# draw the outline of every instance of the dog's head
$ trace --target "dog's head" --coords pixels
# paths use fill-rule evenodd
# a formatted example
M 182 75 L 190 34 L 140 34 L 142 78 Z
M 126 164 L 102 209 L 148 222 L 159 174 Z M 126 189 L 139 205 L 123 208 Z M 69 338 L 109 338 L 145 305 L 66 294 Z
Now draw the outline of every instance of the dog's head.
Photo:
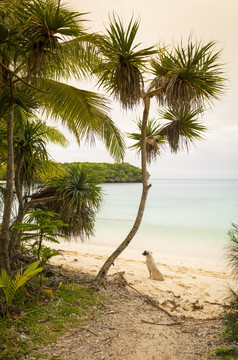
M 152 252 L 147 250 L 145 250 L 142 254 L 142 255 L 147 256 L 152 254 Z

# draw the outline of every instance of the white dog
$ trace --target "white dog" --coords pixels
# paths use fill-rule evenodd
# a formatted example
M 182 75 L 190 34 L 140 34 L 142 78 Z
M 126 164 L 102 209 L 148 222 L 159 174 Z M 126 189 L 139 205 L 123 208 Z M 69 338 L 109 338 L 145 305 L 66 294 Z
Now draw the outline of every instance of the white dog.
M 150 276 L 151 279 L 156 280 L 163 281 L 164 279 L 163 275 L 162 274 L 159 270 L 155 262 L 151 251 L 146 250 L 141 254 L 145 256 L 146 256 L 146 263 Z

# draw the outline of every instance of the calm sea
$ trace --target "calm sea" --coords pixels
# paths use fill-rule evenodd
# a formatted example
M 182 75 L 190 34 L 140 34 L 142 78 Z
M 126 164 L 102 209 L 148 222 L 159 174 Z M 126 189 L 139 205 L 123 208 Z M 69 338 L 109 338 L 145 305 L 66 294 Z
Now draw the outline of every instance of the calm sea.
M 157 252 L 169 254 L 203 258 L 215 258 L 228 242 L 227 233 L 231 227 L 231 223 L 238 223 L 238 180 L 150 180 L 152 186 L 149 192 L 147 204 L 142 224 L 130 247 L 134 249 L 147 249 Z M 136 215 L 141 193 L 141 184 L 103 184 L 104 200 L 102 208 L 97 217 L 95 238 L 89 241 L 95 244 L 115 247 L 123 240 L 131 228 Z

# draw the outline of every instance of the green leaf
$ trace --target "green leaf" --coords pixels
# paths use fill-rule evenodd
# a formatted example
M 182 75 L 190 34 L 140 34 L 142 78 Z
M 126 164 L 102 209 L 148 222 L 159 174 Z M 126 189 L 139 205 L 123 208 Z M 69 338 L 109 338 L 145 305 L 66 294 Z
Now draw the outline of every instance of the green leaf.
M 99 47 L 102 54 L 102 60 L 95 72 L 99 78 L 99 84 L 112 94 L 122 105 L 125 109 L 132 108 L 141 101 L 141 91 L 143 88 L 143 78 L 142 74 L 151 55 L 157 52 L 153 46 L 145 49 L 138 50 L 139 43 L 135 44 L 135 39 L 139 26 L 139 21 L 132 18 L 126 28 L 119 17 L 114 13 L 110 21 L 109 26 L 106 30 L 107 34 L 101 37 Z
M 220 97 L 224 90 L 225 84 L 224 71 L 221 64 L 218 61 L 221 52 L 214 52 L 215 43 L 213 41 L 207 43 L 197 42 L 193 42 L 190 38 L 186 47 L 182 43 L 175 46 L 172 51 L 163 48 L 158 54 L 157 58 L 153 59 L 151 63 L 156 78 L 154 82 L 155 88 L 163 90 L 157 93 L 158 102 L 162 105 L 166 105 L 173 109 L 195 107 L 202 107 L 205 101 L 211 102 Z
M 14 280 L 10 278 L 4 269 L 2 269 L 0 276 L 0 284 L 3 285 L 3 292 L 4 290 L 6 300 L 8 305 L 10 305 L 15 295 L 16 291 L 26 283 L 31 278 L 38 274 L 38 273 L 42 271 L 42 268 L 37 268 L 39 264 L 39 260 L 27 266 L 29 267 L 23 272 L 23 270 L 22 269 L 16 273 Z
M 69 85 L 45 78 L 41 83 L 41 87 L 47 91 L 47 94 L 40 94 L 42 104 L 47 114 L 47 115 L 64 124 L 75 136 L 79 144 L 83 137 L 92 142 L 95 136 L 104 142 L 111 155 L 118 161 L 122 160 L 124 156 L 125 146 L 124 140 L 121 132 L 115 125 L 108 115 L 109 108 L 104 97 L 96 93 L 79 89 Z

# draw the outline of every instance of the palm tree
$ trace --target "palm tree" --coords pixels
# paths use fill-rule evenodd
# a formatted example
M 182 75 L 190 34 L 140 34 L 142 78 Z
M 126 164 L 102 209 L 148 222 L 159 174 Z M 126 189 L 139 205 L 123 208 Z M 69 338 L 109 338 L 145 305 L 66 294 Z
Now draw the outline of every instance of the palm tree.
M 12 258 L 14 259 L 20 251 L 19 227 L 15 226 L 16 223 L 22 223 L 25 216 L 32 211 L 40 209 L 41 211 L 58 213 L 60 217 L 60 221 L 69 225 L 60 229 L 61 232 L 69 237 L 78 236 L 83 240 L 94 234 L 95 215 L 100 206 L 102 199 L 101 190 L 93 176 L 89 174 L 82 168 L 78 166 L 70 166 L 68 170 L 45 182 L 40 185 L 36 186 L 44 172 L 48 170 L 48 166 L 52 167 L 46 147 L 46 142 L 53 142 L 62 146 L 67 146 L 68 143 L 64 136 L 56 128 L 49 126 L 38 118 L 34 117 L 33 119 L 25 118 L 23 122 L 15 123 L 14 136 L 15 176 L 15 188 L 18 205 L 17 214 L 11 225 L 11 238 L 9 246 L 9 250 Z M 2 131 L 3 136 L 6 138 L 6 131 Z M 7 155 L 5 152 L 5 160 Z
M 30 195 L 33 191 L 35 185 L 41 177 L 41 174 L 45 172 L 50 164 L 49 157 L 46 147 L 46 142 L 51 142 L 66 147 L 68 143 L 65 137 L 58 129 L 46 125 L 46 123 L 35 117 L 33 119 L 25 118 L 24 114 L 22 114 L 22 122 L 15 122 L 14 133 L 14 147 L 15 169 L 15 189 L 18 205 L 17 215 L 12 225 L 16 222 L 22 222 L 26 212 L 26 206 Z M 13 258 L 16 253 L 17 249 L 19 249 L 18 238 L 18 232 L 16 229 L 12 229 L 9 247 L 9 251 Z
M 0 268 L 4 268 L 10 271 L 10 265 L 8 252 L 9 242 L 9 231 L 14 185 L 14 155 L 13 138 L 14 122 L 22 111 L 30 115 L 41 109 L 57 120 L 68 126 L 78 141 L 83 137 L 89 140 L 96 136 L 104 142 L 111 155 L 118 161 L 124 157 L 124 142 L 120 131 L 114 124 L 108 115 L 108 108 L 104 97 L 94 93 L 81 90 L 60 81 L 66 81 L 73 77 L 79 79 L 85 78 L 91 69 L 91 65 L 97 63 L 97 56 L 96 45 L 99 37 L 87 33 L 83 24 L 83 14 L 71 11 L 61 4 L 60 0 L 3 0 L 0 5 L 1 26 L 0 31 L 0 79 L 1 83 L 0 98 L 0 113 L 1 121 L 5 121 L 7 125 L 7 143 L 8 149 L 7 178 L 2 225 L 0 236 Z
M 186 47 L 182 43 L 174 46 L 170 52 L 166 48 L 155 50 L 151 48 L 137 51 L 139 44 L 133 44 L 138 27 L 138 21 L 131 20 L 127 28 L 123 26 L 122 22 L 115 14 L 110 21 L 109 27 L 101 45 L 103 65 L 97 69 L 100 84 L 110 91 L 113 96 L 120 101 L 125 109 L 134 107 L 141 101 L 144 107 L 140 128 L 140 141 L 141 163 L 143 183 L 141 198 L 136 218 L 131 230 L 124 240 L 105 262 L 94 281 L 95 288 L 99 288 L 114 261 L 129 244 L 135 235 L 141 223 L 146 203 L 147 196 L 150 186 L 147 177 L 147 161 L 152 159 L 147 153 L 148 142 L 158 139 L 158 135 L 168 141 L 172 151 L 177 152 L 184 144 L 186 148 L 189 143 L 201 137 L 201 133 L 205 130 L 204 126 L 194 119 L 201 111 L 206 102 L 219 98 L 224 88 L 224 80 L 221 65 L 217 62 L 220 53 L 213 51 L 215 43 L 211 42 L 204 44 L 200 42 L 193 43 L 190 38 Z M 169 107 L 163 115 L 170 122 L 159 130 L 152 136 L 147 136 L 150 107 L 150 99 L 155 96 L 159 105 Z M 154 77 L 144 89 L 145 78 L 148 73 Z M 148 68 L 149 61 L 152 66 Z M 151 55 L 155 55 L 151 60 Z M 153 156 L 157 155 L 154 151 Z
M 76 165 L 70 165 L 66 173 L 51 179 L 37 191 L 31 195 L 30 201 L 26 204 L 26 209 L 28 213 L 31 210 L 40 209 L 45 211 L 49 211 L 60 214 L 60 220 L 69 225 L 57 230 L 69 237 L 74 237 L 79 236 L 83 240 L 94 234 L 95 213 L 99 210 L 102 200 L 102 191 L 93 175 L 88 173 L 83 167 Z

